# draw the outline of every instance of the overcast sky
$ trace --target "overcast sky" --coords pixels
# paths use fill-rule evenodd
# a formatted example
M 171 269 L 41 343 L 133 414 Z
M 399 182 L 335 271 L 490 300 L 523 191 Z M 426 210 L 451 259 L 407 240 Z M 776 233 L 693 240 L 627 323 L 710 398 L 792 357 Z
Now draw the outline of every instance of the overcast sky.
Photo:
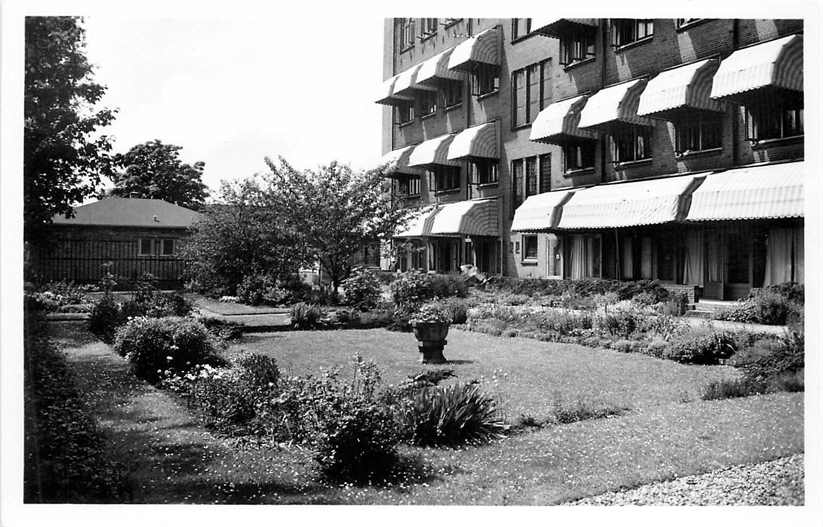
M 182 157 L 185 162 L 205 161 L 204 183 L 217 190 L 220 180 L 244 177 L 265 170 L 264 156 L 282 156 L 298 168 L 311 168 L 336 159 L 360 170 L 376 163 L 380 155 L 380 106 L 372 102 L 382 78 L 382 17 L 352 16 L 357 28 L 334 17 L 301 18 L 284 16 L 278 19 L 270 14 L 253 18 L 149 18 L 137 19 L 95 15 L 85 17 L 88 59 L 96 66 L 96 80 L 109 87 L 102 104 L 120 109 L 115 122 L 106 130 L 116 138 L 115 151 L 124 152 L 136 144 L 154 139 L 182 146 Z

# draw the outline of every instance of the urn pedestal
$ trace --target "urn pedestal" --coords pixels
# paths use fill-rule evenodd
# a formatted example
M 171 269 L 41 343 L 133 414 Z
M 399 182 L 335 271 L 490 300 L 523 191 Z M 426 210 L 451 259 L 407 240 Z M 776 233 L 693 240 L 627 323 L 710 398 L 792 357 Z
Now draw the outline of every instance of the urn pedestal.
M 429 322 L 425 323 L 414 323 L 413 328 L 415 337 L 418 341 L 418 348 L 421 354 L 420 362 L 426 364 L 441 364 L 447 362 L 443 354 L 443 349 L 447 342 L 445 338 L 447 336 L 450 324 L 441 322 Z

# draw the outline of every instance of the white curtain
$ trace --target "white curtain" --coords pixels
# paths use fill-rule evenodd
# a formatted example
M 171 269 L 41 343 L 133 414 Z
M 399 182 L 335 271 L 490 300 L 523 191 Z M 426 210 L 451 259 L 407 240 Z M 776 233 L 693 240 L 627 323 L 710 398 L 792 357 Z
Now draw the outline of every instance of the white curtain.
M 643 237 L 641 240 L 641 279 L 647 280 L 652 278 L 652 245 L 650 237 Z
M 795 266 L 794 281 L 800 283 L 804 283 L 804 231 L 803 227 L 798 227 L 794 229 Z
M 703 286 L 704 265 L 703 242 L 703 233 L 699 230 L 691 230 L 687 232 L 686 241 L 686 251 L 685 249 L 683 284 Z
M 633 239 L 629 237 L 624 237 L 622 240 L 623 245 L 622 250 L 621 270 L 622 278 L 630 280 L 633 279 Z
M 792 249 L 794 234 L 792 229 L 780 228 L 774 228 L 769 230 L 767 245 L 766 264 L 766 268 L 764 280 L 764 286 L 772 285 L 781 283 L 791 281 L 792 277 Z
M 581 236 L 573 236 L 571 239 L 571 248 L 570 255 L 571 259 L 570 266 L 570 273 L 571 279 L 580 279 L 585 277 L 586 265 L 586 255 L 585 244 L 586 240 Z

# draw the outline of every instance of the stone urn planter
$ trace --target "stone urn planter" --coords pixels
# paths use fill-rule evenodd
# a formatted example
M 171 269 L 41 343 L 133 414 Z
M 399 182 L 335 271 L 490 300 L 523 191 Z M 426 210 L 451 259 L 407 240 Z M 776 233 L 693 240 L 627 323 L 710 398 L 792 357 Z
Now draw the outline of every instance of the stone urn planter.
M 421 363 L 438 364 L 445 363 L 446 359 L 443 355 L 443 349 L 447 342 L 446 339 L 451 321 L 451 315 L 435 304 L 428 304 L 421 307 L 409 320 L 418 343 L 418 349 L 421 354 Z
M 412 324 L 415 337 L 418 342 L 418 349 L 421 354 L 420 363 L 437 364 L 441 364 L 446 362 L 443 352 L 443 348 L 447 344 L 446 337 L 448 333 L 450 325 L 448 322 L 416 322 Z

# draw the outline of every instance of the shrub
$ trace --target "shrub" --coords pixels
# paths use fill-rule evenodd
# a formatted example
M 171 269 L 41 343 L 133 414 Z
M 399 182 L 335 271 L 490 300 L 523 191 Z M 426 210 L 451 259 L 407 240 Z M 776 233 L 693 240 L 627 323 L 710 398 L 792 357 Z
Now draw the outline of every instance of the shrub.
M 466 297 L 468 292 L 468 285 L 465 278 L 460 275 L 435 275 L 427 275 L 427 282 L 433 298 L 461 297 Z
M 214 336 L 222 340 L 235 340 L 241 338 L 243 334 L 243 324 L 223 320 L 211 317 L 204 317 L 198 319 Z
M 765 393 L 766 389 L 766 384 L 753 382 L 745 377 L 740 379 L 726 379 L 719 381 L 713 381 L 704 387 L 701 396 L 701 400 L 713 400 L 743 397 L 756 394 Z
M 785 373 L 793 374 L 802 371 L 805 365 L 804 360 L 805 350 L 803 333 L 792 331 L 786 331 L 778 340 L 773 347 L 771 352 L 764 355 L 750 363 L 742 367 L 747 377 L 759 381 L 765 381 Z
M 664 353 L 665 358 L 683 363 L 702 364 L 717 364 L 719 360 L 729 358 L 736 350 L 735 346 L 736 342 L 735 337 L 731 332 L 723 331 L 718 331 L 705 334 L 699 334 L 689 333 L 672 340 Z
M 715 313 L 715 319 L 774 325 L 783 325 L 795 322 L 802 317 L 804 293 L 802 284 L 785 283 L 752 291 L 747 298 L 740 302 L 738 306 Z
M 126 319 L 122 312 L 120 307 L 111 295 L 105 295 L 93 306 L 88 322 L 89 330 L 105 342 L 110 343 L 112 342 L 116 330 Z
M 296 329 L 313 329 L 318 326 L 325 313 L 321 307 L 317 305 L 300 302 L 291 307 L 290 313 L 292 326 Z
M 433 387 L 420 390 L 413 395 L 409 406 L 402 414 L 410 434 L 408 438 L 411 443 L 423 446 L 459 446 L 465 444 L 477 445 L 501 436 L 506 429 L 501 418 L 496 400 L 482 393 L 478 383 L 468 383 Z
M 145 310 L 146 316 L 158 318 L 168 316 L 179 316 L 177 317 L 187 316 L 191 314 L 193 307 L 189 301 L 179 293 L 161 293 L 154 296 L 147 304 Z
M 581 399 L 572 404 L 565 404 L 559 394 L 555 394 L 552 410 L 552 417 L 555 422 L 559 424 L 567 424 L 584 420 L 604 418 L 615 415 L 621 415 L 629 411 L 629 408 L 610 404 L 602 405 L 596 405 L 588 401 Z
M 216 354 L 216 347 L 211 335 L 204 325 L 195 320 L 175 317 L 153 318 L 140 317 L 130 320 L 117 331 L 113 348 L 119 354 L 125 357 L 132 363 L 135 374 L 151 383 L 155 384 L 167 375 L 167 371 L 185 372 L 201 364 L 220 365 L 225 362 Z
M 433 297 L 426 274 L 415 272 L 403 273 L 403 274 L 391 284 L 390 289 L 392 299 L 396 305 L 400 306 L 411 305 L 416 305 Z
M 242 303 L 254 306 L 259 305 L 263 303 L 264 293 L 267 288 L 276 286 L 276 282 L 272 277 L 262 274 L 257 273 L 255 274 L 245 275 L 237 286 L 236 294 L 238 298 Z
M 63 354 L 59 352 L 48 338 L 45 324 L 27 313 L 24 322 L 24 379 L 26 398 L 24 446 L 24 501 L 28 503 L 94 503 L 121 502 L 126 499 L 127 486 L 126 467 L 108 459 L 106 441 L 77 386 L 77 379 Z
M 342 286 L 345 292 L 345 303 L 348 305 L 364 311 L 374 308 L 377 304 L 381 297 L 381 285 L 375 272 L 365 268 L 360 267 L 355 269 L 351 275 L 342 282 Z
M 466 323 L 468 316 L 468 311 L 470 304 L 467 300 L 459 298 L 447 298 L 438 302 L 442 309 L 448 313 L 453 324 L 462 324 Z
M 689 328 L 688 324 L 671 315 L 647 316 L 642 322 L 641 327 L 641 331 L 648 333 L 655 337 L 667 342 L 680 335 L 684 334 Z
M 643 317 L 633 310 L 613 310 L 606 313 L 599 315 L 596 320 L 596 327 L 602 333 L 606 333 L 612 336 L 628 339 L 637 332 L 643 322 Z

